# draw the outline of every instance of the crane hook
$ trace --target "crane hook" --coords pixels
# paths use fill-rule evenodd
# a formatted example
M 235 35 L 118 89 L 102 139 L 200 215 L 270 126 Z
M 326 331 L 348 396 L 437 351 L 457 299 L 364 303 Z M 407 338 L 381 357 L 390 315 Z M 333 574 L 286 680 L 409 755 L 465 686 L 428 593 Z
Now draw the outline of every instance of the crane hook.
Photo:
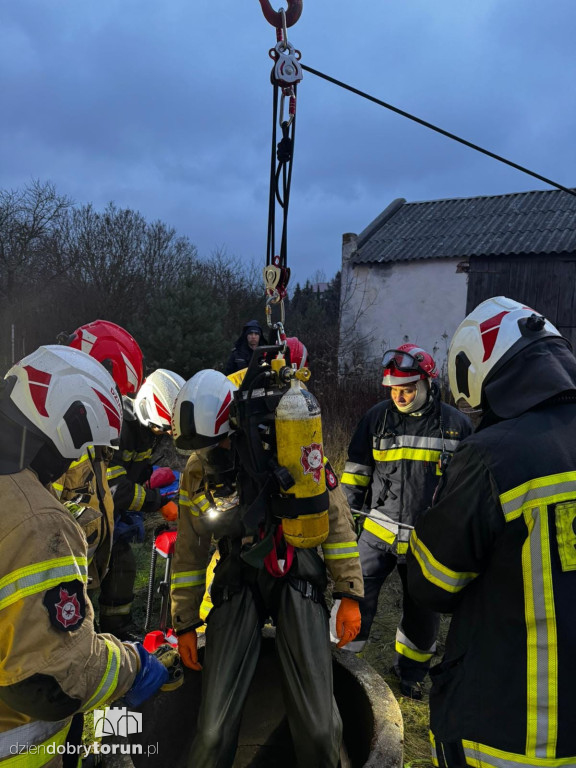
M 303 0 L 286 0 L 288 8 L 285 13 L 285 26 L 289 27 L 295 24 L 298 20 L 302 12 L 303 4 Z M 278 11 L 273 10 L 269 0 L 259 0 L 264 15 L 267 21 L 273 26 L 277 28 L 282 28 L 283 24 L 282 19 L 282 14 Z

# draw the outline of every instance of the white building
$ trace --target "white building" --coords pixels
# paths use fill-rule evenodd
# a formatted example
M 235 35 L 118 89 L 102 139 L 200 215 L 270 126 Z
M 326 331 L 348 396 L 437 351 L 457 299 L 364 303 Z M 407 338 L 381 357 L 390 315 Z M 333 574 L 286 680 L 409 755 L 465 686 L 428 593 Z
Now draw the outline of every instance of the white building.
M 440 370 L 445 369 L 448 346 L 456 328 L 468 312 L 484 299 L 497 295 L 505 295 L 528 304 L 546 315 L 572 342 L 576 341 L 576 197 L 555 190 L 494 196 L 407 203 L 404 199 L 396 199 L 358 235 L 343 234 L 340 342 L 339 362 L 341 375 L 353 372 L 371 373 L 378 369 L 383 351 L 409 341 L 418 344 L 433 354 Z

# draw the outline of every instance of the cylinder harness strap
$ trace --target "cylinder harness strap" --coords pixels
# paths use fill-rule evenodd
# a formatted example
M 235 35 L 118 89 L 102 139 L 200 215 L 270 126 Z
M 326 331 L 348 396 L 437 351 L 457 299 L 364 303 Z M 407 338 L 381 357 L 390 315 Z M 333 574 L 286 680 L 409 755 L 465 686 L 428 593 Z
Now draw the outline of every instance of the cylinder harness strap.
M 299 62 L 301 55 L 287 39 L 287 27 L 297 22 L 302 10 L 302 0 L 288 0 L 288 10 L 273 11 L 268 0 L 260 0 L 264 16 L 276 29 L 277 45 L 268 52 L 275 63 L 271 73 L 271 80 L 273 87 L 273 125 L 272 136 L 266 266 L 264 272 L 267 325 L 273 329 L 272 304 L 280 304 L 280 323 L 284 324 L 284 305 L 290 273 L 287 263 L 287 225 L 291 183 L 295 128 L 297 84 L 302 80 L 303 72 Z M 282 210 L 282 229 L 279 252 L 276 254 L 276 223 L 275 218 L 277 204 Z M 277 124 L 281 128 L 282 137 L 277 144 Z M 286 98 L 288 101 L 288 116 L 284 115 Z

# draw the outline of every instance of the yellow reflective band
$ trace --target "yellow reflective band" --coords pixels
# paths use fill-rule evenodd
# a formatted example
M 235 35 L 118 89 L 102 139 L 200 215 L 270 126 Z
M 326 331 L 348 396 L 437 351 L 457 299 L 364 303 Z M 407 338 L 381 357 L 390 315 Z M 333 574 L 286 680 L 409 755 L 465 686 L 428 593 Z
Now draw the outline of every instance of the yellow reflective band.
M 356 542 L 343 542 L 339 543 L 330 543 L 322 545 L 325 560 L 331 560 L 349 558 L 355 558 L 359 557 L 358 546 Z
M 61 494 L 64 488 L 64 485 L 60 483 L 53 482 L 52 484 L 52 488 L 60 494 Z
M 511 753 L 478 743 L 463 739 L 462 743 L 466 759 L 466 764 L 478 768 L 563 768 L 574 768 L 575 762 L 575 757 L 559 758 L 541 758 Z
M 145 502 L 145 489 L 141 486 L 135 483 L 133 499 L 128 508 L 132 511 L 141 511 L 143 506 Z
M 439 763 L 437 755 L 437 750 L 434 736 L 432 732 L 433 731 L 429 731 L 429 736 L 431 748 L 432 758 L 432 762 L 434 766 L 439 766 Z
M 410 548 L 417 560 L 424 576 L 430 582 L 448 592 L 456 593 L 478 576 L 478 573 L 472 572 L 457 572 L 452 570 L 440 563 L 418 537 L 415 531 L 412 531 L 410 542 Z
M 376 461 L 384 462 L 404 460 L 435 462 L 439 460 L 441 451 L 402 447 L 400 448 L 381 450 L 373 449 L 373 456 Z
M 74 468 L 84 463 L 89 460 L 89 458 L 88 453 L 84 453 L 78 460 L 74 461 L 70 464 L 70 469 Z
M 65 744 L 71 722 L 70 720 L 67 724 L 52 736 L 37 744 L 30 744 L 27 742 L 28 747 L 33 747 L 34 752 L 25 752 L 0 761 L 1 768 L 41 768 L 51 762 L 58 753 L 57 751 L 58 747 Z M 54 744 L 54 749 L 47 753 L 47 747 Z
M 525 505 L 534 505 L 535 502 L 541 505 L 547 505 L 576 499 L 576 471 L 571 471 L 533 479 L 502 494 L 499 497 L 507 522 L 522 516 Z
M 189 503 L 191 508 L 190 510 L 193 515 L 198 517 L 199 516 L 207 513 L 211 506 L 210 501 L 204 493 L 200 493 L 193 497 L 193 498 Z
M 175 572 L 171 578 L 171 589 L 173 590 L 179 588 L 203 586 L 205 585 L 207 569 L 202 569 L 197 571 Z
M 108 481 L 116 479 L 121 476 L 127 474 L 126 469 L 117 465 L 116 466 L 108 468 L 106 474 Z
M 558 702 L 557 679 L 558 675 L 557 636 L 549 539 L 548 511 L 535 506 L 524 514 L 528 535 L 522 549 L 522 566 L 524 585 L 524 597 L 527 638 L 527 711 L 535 715 L 527 717 L 526 754 L 536 758 L 551 758 L 555 756 L 558 731 Z
M 365 518 L 364 525 L 364 529 L 374 534 L 374 535 L 390 544 L 394 544 L 396 539 L 396 535 L 390 531 L 369 518 Z
M 142 462 L 147 460 L 151 458 L 152 453 L 152 449 L 146 449 L 148 450 L 138 453 L 136 453 L 135 456 L 134 461 L 137 462 Z
M 134 451 L 124 450 L 121 455 L 121 459 L 124 463 L 128 463 L 132 461 L 136 454 L 136 452 Z
M 97 708 L 105 703 L 111 697 L 117 686 L 120 664 L 120 649 L 104 637 L 108 650 L 108 658 L 105 672 L 96 691 L 86 704 L 83 711 L 88 711 Z
M 341 482 L 344 484 L 362 487 L 366 487 L 369 485 L 372 478 L 369 476 L 359 474 L 355 474 L 344 472 L 341 477 Z
M 426 653 L 415 650 L 397 640 L 395 642 L 395 651 L 399 654 L 403 656 L 419 662 L 427 662 L 433 657 L 434 653 L 430 652 Z
M 80 557 L 68 556 L 46 561 L 22 568 L 9 574 L 0 580 L 0 610 L 30 595 L 47 590 L 62 583 L 77 580 L 86 583 L 87 579 L 87 557 Z
M 407 553 L 409 545 L 408 542 L 402 542 L 398 541 L 397 548 L 398 554 L 403 554 Z

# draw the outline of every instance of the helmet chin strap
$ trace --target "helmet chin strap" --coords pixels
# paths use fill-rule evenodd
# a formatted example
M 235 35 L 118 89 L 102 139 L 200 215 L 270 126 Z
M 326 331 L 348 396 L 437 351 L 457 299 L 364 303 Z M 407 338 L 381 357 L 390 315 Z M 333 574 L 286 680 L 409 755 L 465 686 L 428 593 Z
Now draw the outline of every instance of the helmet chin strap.
M 429 381 L 426 379 L 422 379 L 416 382 L 416 395 L 413 401 L 406 405 L 402 406 L 397 403 L 395 403 L 397 409 L 401 412 L 407 414 L 417 412 L 423 409 L 427 402 L 430 390 Z

